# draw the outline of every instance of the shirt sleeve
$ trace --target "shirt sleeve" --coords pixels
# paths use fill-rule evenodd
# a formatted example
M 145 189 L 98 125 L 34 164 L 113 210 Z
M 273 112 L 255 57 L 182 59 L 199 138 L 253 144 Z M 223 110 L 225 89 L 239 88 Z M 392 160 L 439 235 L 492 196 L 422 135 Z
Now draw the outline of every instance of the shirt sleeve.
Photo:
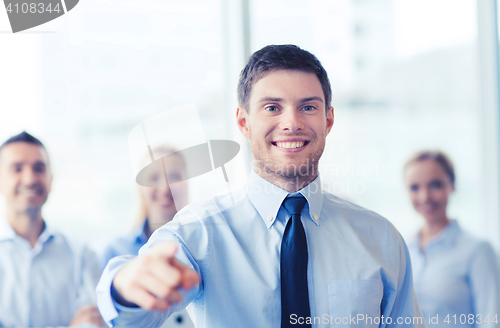
M 490 244 L 486 241 L 482 241 L 473 253 L 470 264 L 470 274 L 469 278 L 471 287 L 473 307 L 475 315 L 476 326 L 484 328 L 493 327 L 497 327 L 497 324 L 491 320 L 500 320 L 500 274 L 498 260 L 496 254 Z M 481 319 L 481 324 L 478 323 Z
M 382 314 L 384 318 L 381 322 L 380 327 L 419 327 L 426 328 L 425 319 L 422 313 L 414 291 L 411 262 L 408 249 L 405 243 L 397 231 L 394 228 L 395 233 L 392 237 L 387 239 L 387 254 L 389 259 L 393 259 L 393 265 L 395 274 L 392 278 L 389 273 L 384 282 L 384 298 L 382 301 Z

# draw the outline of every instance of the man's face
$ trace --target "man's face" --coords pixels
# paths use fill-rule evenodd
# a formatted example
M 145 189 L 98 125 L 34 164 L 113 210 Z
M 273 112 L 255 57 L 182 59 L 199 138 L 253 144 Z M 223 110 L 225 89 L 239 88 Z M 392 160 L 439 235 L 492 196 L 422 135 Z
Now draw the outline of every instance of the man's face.
M 267 73 L 253 85 L 249 101 L 249 113 L 240 107 L 237 113 L 237 122 L 240 130 L 249 141 L 254 158 L 254 166 L 256 171 L 263 170 L 267 174 L 288 179 L 313 175 L 317 175 L 317 165 L 325 146 L 325 139 L 333 126 L 333 107 L 328 108 L 325 116 L 325 97 L 319 80 L 315 74 L 294 70 L 278 70 Z
M 23 142 L 15 142 L 5 146 L 0 152 L 0 192 L 5 196 L 8 208 L 12 209 L 17 213 L 27 213 L 34 210 L 40 209 L 42 205 L 46 202 L 51 187 L 52 177 L 49 167 L 48 160 L 48 156 L 44 148 L 36 145 Z

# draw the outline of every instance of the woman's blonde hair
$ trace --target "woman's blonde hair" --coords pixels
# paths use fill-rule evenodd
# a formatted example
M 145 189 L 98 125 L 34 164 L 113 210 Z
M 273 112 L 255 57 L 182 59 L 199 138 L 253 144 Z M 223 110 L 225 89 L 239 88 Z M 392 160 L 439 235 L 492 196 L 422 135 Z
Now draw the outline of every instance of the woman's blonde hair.
M 442 167 L 452 183 L 455 184 L 455 173 L 454 166 L 448 155 L 443 152 L 439 150 L 422 150 L 413 154 L 406 162 L 403 169 L 403 172 L 406 172 L 407 168 L 413 164 L 421 161 L 429 159 L 433 160 L 437 163 Z
M 174 147 L 165 145 L 161 145 L 156 147 L 152 149 L 152 153 L 161 154 L 161 158 L 169 154 L 174 154 L 180 158 L 184 169 L 187 168 L 185 160 L 181 152 L 180 152 Z M 143 196 L 139 193 L 139 207 L 136 216 L 135 222 L 133 228 L 134 229 L 140 226 L 144 223 L 148 216 L 148 210 L 143 200 Z M 144 157 L 143 162 L 151 158 L 151 154 L 148 152 Z

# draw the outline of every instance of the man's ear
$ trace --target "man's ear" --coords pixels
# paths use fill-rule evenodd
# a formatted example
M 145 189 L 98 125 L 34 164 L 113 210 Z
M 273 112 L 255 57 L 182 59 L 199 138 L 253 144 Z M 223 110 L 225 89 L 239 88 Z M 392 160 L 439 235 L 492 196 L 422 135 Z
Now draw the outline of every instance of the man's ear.
M 249 115 L 247 112 L 244 108 L 240 106 L 240 107 L 237 108 L 236 118 L 237 122 L 237 125 L 241 133 L 248 139 L 250 139 L 249 120 Z
M 328 110 L 326 114 L 326 123 L 327 135 L 329 134 L 333 126 L 334 122 L 334 109 L 332 105 Z

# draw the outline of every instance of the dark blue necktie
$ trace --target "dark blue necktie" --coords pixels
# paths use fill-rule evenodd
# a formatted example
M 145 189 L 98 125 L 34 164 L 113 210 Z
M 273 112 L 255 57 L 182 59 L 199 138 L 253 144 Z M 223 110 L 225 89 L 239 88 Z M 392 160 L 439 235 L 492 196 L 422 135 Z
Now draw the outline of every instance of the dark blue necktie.
M 307 243 L 305 232 L 301 220 L 301 212 L 307 201 L 303 196 L 286 198 L 283 202 L 283 207 L 292 215 L 286 226 L 283 237 L 281 247 L 281 302 L 282 308 L 281 327 L 284 328 L 301 326 L 302 327 L 312 327 L 309 324 L 298 325 L 294 319 L 291 324 L 291 316 L 297 319 L 302 316 L 304 322 L 310 315 L 310 309 L 307 280 L 307 266 L 308 262 Z

